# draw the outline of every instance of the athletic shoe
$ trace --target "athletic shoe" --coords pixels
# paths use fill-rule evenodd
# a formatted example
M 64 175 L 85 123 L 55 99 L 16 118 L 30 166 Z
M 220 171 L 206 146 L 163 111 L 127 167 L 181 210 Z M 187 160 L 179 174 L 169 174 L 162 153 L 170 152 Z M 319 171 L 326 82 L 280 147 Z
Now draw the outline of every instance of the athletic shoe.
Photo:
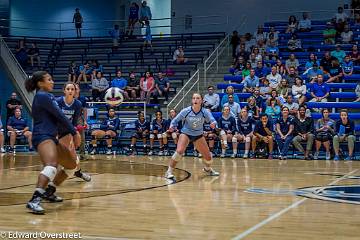
M 81 169 L 77 171 L 74 173 L 74 177 L 75 176 L 82 179 L 87 182 L 90 182 L 91 180 L 91 176 L 88 174 L 81 171 Z
M 340 159 L 338 155 L 335 155 L 334 157 L 334 161 L 339 161 Z
M 329 152 L 327 152 L 326 155 L 326 160 L 330 160 L 331 157 Z
M 108 149 L 106 153 L 106 155 L 111 155 L 113 153 L 111 149 Z
M 56 189 L 54 186 L 50 186 L 50 185 L 46 188 L 45 192 L 42 197 L 43 199 L 47 200 L 52 203 L 58 202 L 62 202 L 63 200 L 62 198 L 55 195 Z
M 164 156 L 168 156 L 169 155 L 169 151 L 167 150 L 164 151 Z
M 31 200 L 26 204 L 26 208 L 30 209 L 31 210 L 33 214 L 44 214 L 45 212 L 44 208 L 41 205 L 41 194 L 36 192 Z
M 3 147 L 0 149 L 1 153 L 6 153 L 6 151 Z
M 221 153 L 220 158 L 225 158 L 225 154 Z
M 268 157 L 269 160 L 272 160 L 273 158 L 272 154 L 269 154 Z
M 198 153 L 195 149 L 193 152 L 193 156 L 196 157 L 198 157 Z
M 237 155 L 233 153 L 231 156 L 231 158 L 235 158 L 236 156 Z
M 314 156 L 314 160 L 318 160 L 319 154 L 319 152 L 315 152 Z
M 248 153 L 244 153 L 243 158 L 247 159 L 248 157 Z
M 221 173 L 217 172 L 211 168 L 208 170 L 207 171 L 204 167 L 203 170 L 203 171 L 206 175 L 211 176 L 219 176 L 220 174 Z
M 158 156 L 163 156 L 164 154 L 164 152 L 163 151 L 159 151 L 158 154 Z
M 353 159 L 353 157 L 351 156 L 346 157 L 344 160 L 347 161 L 352 161 Z
M 251 153 L 250 151 L 249 156 L 251 159 L 255 158 L 255 155 L 252 151 Z M 244 153 L 244 157 L 245 159 L 245 155 Z
M 176 179 L 172 172 L 168 172 L 168 170 L 165 175 L 165 178 L 171 180 L 175 182 L 176 180 Z
M 95 155 L 96 153 L 96 149 L 95 148 L 91 150 L 93 151 L 90 152 L 91 155 Z
M 198 157 L 201 158 L 202 156 L 201 152 L 200 154 L 199 152 Z
M 153 151 L 151 149 L 148 153 L 149 156 L 152 156 L 153 155 Z

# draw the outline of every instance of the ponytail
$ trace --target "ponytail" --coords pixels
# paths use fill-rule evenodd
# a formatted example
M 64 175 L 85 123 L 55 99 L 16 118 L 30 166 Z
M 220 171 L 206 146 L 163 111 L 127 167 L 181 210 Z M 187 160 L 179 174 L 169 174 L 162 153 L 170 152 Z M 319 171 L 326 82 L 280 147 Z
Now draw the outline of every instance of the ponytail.
M 25 87 L 28 92 L 33 92 L 34 90 L 38 90 L 39 88 L 37 84 L 38 82 L 42 81 L 45 75 L 48 74 L 46 71 L 35 71 L 32 76 L 28 78 L 25 82 Z

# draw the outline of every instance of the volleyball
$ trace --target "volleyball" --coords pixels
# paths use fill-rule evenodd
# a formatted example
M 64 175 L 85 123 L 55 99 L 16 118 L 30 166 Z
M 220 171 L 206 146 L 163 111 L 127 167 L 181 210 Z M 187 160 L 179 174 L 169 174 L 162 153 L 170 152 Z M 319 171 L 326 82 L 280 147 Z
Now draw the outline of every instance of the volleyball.
M 105 94 L 105 102 L 110 105 L 112 106 L 116 106 L 120 105 L 123 101 L 123 96 L 121 92 L 123 91 L 119 88 L 115 87 L 108 88 Z

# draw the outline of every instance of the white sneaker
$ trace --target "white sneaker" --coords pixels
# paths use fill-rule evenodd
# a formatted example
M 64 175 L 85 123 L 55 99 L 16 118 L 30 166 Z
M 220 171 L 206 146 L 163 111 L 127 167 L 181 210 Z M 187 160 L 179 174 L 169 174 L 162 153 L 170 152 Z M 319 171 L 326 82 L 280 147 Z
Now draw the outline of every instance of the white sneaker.
M 225 158 L 225 154 L 223 152 L 220 156 L 220 158 Z
M 202 156 L 201 152 L 200 154 L 199 152 L 198 157 L 201 158 Z
M 111 149 L 108 149 L 106 153 L 107 155 L 111 155 L 113 153 Z
M 172 172 L 168 172 L 168 170 L 165 175 L 165 178 L 172 180 L 174 180 L 175 182 L 176 179 Z
M 244 153 L 243 158 L 248 158 L 248 153 Z
M 207 171 L 204 167 L 203 170 L 203 171 L 206 175 L 211 176 L 219 176 L 220 174 L 221 173 L 217 172 L 211 168 L 208 170 Z
M 148 153 L 149 156 L 152 156 L 153 155 L 153 151 L 151 149 Z
M 164 152 L 163 151 L 159 151 L 158 154 L 158 156 L 163 156 L 164 154 Z
M 318 160 L 319 154 L 319 152 L 315 152 L 314 156 L 314 160 Z
M 235 158 L 236 156 L 236 154 L 234 152 L 231 156 L 231 158 Z
M 90 153 L 91 155 L 95 155 L 96 153 L 95 147 Z
M 326 160 L 330 160 L 331 156 L 330 157 L 330 152 L 327 152 L 326 155 Z
M 6 153 L 5 149 L 3 147 L 0 149 L 1 153 Z

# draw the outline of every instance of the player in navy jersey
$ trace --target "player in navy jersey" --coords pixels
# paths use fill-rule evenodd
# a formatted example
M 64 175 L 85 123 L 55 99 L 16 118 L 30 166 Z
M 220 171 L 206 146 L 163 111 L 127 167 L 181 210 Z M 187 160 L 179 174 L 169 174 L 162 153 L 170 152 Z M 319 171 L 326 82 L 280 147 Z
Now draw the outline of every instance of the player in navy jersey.
M 77 177 L 82 178 L 83 180 L 88 182 L 91 181 L 91 176 L 87 174 L 82 172 L 80 166 L 80 161 L 76 153 L 76 149 L 80 146 L 75 146 L 71 148 L 69 147 L 75 142 L 73 138 L 77 138 L 77 142 L 81 143 L 81 138 L 80 134 L 78 130 L 80 130 L 78 126 L 80 117 L 82 110 L 82 105 L 79 100 L 75 99 L 76 89 L 76 84 L 70 82 L 65 83 L 63 88 L 64 96 L 56 99 L 59 107 L 65 115 L 71 122 L 77 130 L 76 136 L 67 135 L 63 136 L 62 132 L 63 132 L 62 126 L 59 126 L 59 142 L 66 146 L 70 148 L 73 155 L 77 160 L 77 169 L 74 175 Z
M 232 141 L 233 153 L 231 156 L 233 159 L 237 154 L 237 139 L 235 136 L 237 131 L 236 126 L 236 122 L 235 118 L 231 116 L 230 111 L 230 107 L 226 106 L 223 109 L 222 115 L 218 120 L 218 127 L 220 130 L 220 135 L 222 152 L 220 156 L 220 157 L 224 158 L 226 154 L 226 150 L 228 147 L 228 141 Z
M 247 108 L 243 108 L 241 111 L 237 120 L 237 127 L 238 133 L 236 137 L 239 142 L 245 142 L 245 152 L 243 156 L 243 158 L 248 158 L 250 148 L 253 135 L 253 130 L 255 122 L 255 120 L 251 117 L 250 117 L 248 113 Z
M 153 153 L 153 147 L 155 138 L 158 139 L 160 147 L 160 151 L 159 151 L 158 155 L 161 156 L 164 154 L 164 150 L 165 148 L 167 152 L 167 143 L 166 146 L 164 145 L 163 138 L 166 138 L 166 120 L 162 118 L 162 113 L 161 111 L 157 111 L 155 114 L 155 118 L 152 122 L 151 126 L 150 141 L 150 150 L 148 154 L 148 155 L 152 155 Z
M 108 118 L 104 120 L 102 124 L 100 125 L 100 129 L 96 129 L 91 132 L 93 139 L 91 143 L 91 144 L 93 148 L 91 153 L 92 155 L 96 154 L 97 140 L 97 139 L 106 137 L 107 146 L 107 150 L 106 154 L 109 155 L 113 153 L 112 148 L 112 139 L 116 137 L 117 133 L 118 128 L 119 130 L 120 124 L 120 119 L 115 116 L 115 110 L 111 107 L 108 112 Z
M 166 178 L 175 181 L 175 177 L 173 174 L 173 170 L 176 166 L 177 162 L 181 159 L 189 143 L 192 142 L 196 148 L 202 155 L 205 166 L 203 170 L 207 175 L 212 176 L 217 176 L 220 174 L 211 168 L 212 160 L 212 155 L 210 151 L 204 136 L 203 135 L 203 128 L 204 122 L 209 122 L 212 129 L 216 129 L 216 121 L 208 110 L 202 107 L 203 101 L 203 97 L 198 93 L 194 93 L 192 97 L 192 105 L 182 110 L 172 121 L 170 125 L 170 132 L 172 132 L 179 122 L 183 122 L 183 127 L 182 127 L 177 146 L 176 151 L 173 155 L 170 161 L 168 169 L 166 173 Z
M 31 92 L 36 91 L 32 105 L 33 127 L 33 144 L 39 154 L 44 167 L 40 173 L 37 181 L 36 188 L 31 199 L 25 206 L 35 214 L 44 214 L 45 210 L 41 205 L 41 198 L 50 199 L 54 194 L 53 189 L 47 184 L 51 181 L 57 186 L 68 177 L 72 177 L 76 168 L 76 160 L 67 147 L 58 142 L 56 137 L 59 133 L 58 128 L 59 124 L 63 126 L 63 130 L 62 134 L 67 134 L 76 135 L 76 131 L 74 127 L 58 106 L 53 95 L 49 93 L 53 90 L 54 83 L 50 74 L 45 71 L 37 71 L 25 82 L 26 91 Z M 74 138 L 74 145 L 78 145 L 77 138 Z
M 208 144 L 210 152 L 213 152 L 214 150 L 215 141 L 217 137 L 216 131 L 210 127 L 210 123 L 204 123 L 203 130 L 204 131 L 203 134 Z
M 143 112 L 138 112 L 138 118 L 139 119 L 135 120 L 135 126 L 136 132 L 132 135 L 130 149 L 130 154 L 132 154 L 135 152 L 135 148 L 137 139 L 141 139 L 143 140 L 144 154 L 146 154 L 147 148 L 147 139 L 149 138 L 150 130 L 150 123 L 147 121 L 146 120 Z
M 81 141 L 79 149 L 80 159 L 81 160 L 85 159 L 85 131 L 87 128 L 88 127 L 87 122 L 87 105 L 86 101 L 87 101 L 86 97 L 80 95 L 80 88 L 78 84 L 75 84 L 75 98 L 81 102 L 82 107 L 80 116 L 78 120 L 78 128 L 77 128 L 79 132 L 81 137 Z

